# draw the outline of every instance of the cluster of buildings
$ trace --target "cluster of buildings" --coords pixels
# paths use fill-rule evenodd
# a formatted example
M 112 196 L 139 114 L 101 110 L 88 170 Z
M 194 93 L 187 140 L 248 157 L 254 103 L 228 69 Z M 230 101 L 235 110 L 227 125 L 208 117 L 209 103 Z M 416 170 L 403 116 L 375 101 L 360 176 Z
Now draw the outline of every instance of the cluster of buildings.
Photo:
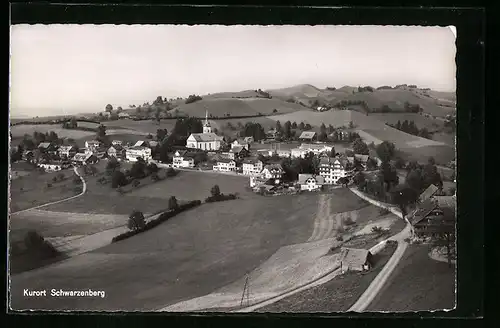
M 85 148 L 79 148 L 75 145 L 60 145 L 50 142 L 41 142 L 36 149 L 24 151 L 22 156 L 23 160 L 33 163 L 47 171 L 59 171 L 67 168 L 73 165 L 87 165 L 97 163 L 100 159 L 113 157 L 120 161 L 125 160 L 133 162 L 141 158 L 148 162 L 152 157 L 152 150 L 159 144 L 155 141 L 138 141 L 132 145 L 124 145 L 122 141 L 114 139 L 109 147 L 105 146 L 102 142 L 95 140 L 90 140 L 85 142 Z

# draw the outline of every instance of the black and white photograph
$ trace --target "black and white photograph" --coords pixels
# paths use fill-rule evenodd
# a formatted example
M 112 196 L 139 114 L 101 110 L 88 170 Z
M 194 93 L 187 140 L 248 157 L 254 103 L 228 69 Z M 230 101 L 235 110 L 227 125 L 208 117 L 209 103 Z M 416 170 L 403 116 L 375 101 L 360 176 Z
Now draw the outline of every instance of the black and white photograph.
M 448 311 L 456 308 L 456 182 L 456 28 L 452 26 L 327 25 L 169 25 L 15 24 L 10 27 L 8 274 L 8 308 L 13 311 L 68 311 L 202 313 L 307 313 Z

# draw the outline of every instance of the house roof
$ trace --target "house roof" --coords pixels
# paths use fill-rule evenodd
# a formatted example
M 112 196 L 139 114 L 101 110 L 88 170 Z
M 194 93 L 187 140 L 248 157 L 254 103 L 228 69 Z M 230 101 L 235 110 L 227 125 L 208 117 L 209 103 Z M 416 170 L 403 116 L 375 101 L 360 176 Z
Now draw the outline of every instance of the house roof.
M 234 160 L 225 158 L 222 158 L 217 161 L 217 162 L 228 163 L 235 162 Z
M 413 225 L 417 224 L 430 214 L 433 210 L 437 208 L 437 203 L 432 201 L 431 199 L 428 199 L 421 203 L 418 208 L 409 219 L 410 223 Z
M 64 145 L 59 147 L 59 151 L 70 151 L 70 150 L 75 148 L 75 146 L 73 145 Z
M 355 154 L 354 153 L 354 158 L 361 161 L 361 162 L 366 163 L 368 161 L 369 157 L 369 155 Z
M 81 153 L 77 153 L 73 158 L 73 160 L 78 161 L 85 161 L 92 157 L 92 156 L 96 157 L 92 154 L 88 153 L 87 154 Z
M 316 133 L 317 132 L 311 131 L 303 131 L 300 136 L 299 138 L 302 139 L 311 139 L 315 137 Z
M 222 141 L 224 137 L 220 136 L 219 136 L 214 133 L 194 133 L 189 137 L 193 137 L 197 142 L 205 142 L 218 141 Z
M 135 145 L 131 147 L 126 150 L 146 150 L 144 151 L 150 150 L 150 148 L 143 146 L 137 146 Z
M 242 151 L 244 149 L 246 149 L 242 146 L 233 146 L 233 148 L 231 148 L 229 152 L 232 153 L 238 153 Z
M 329 146 L 325 144 L 312 144 L 304 143 L 299 146 L 299 149 L 307 150 L 309 149 L 322 150 L 326 148 L 330 148 L 333 146 Z
M 52 144 L 49 142 L 43 142 L 39 144 L 38 147 L 41 148 L 49 148 Z
M 299 174 L 298 179 L 298 184 L 302 184 L 301 185 L 306 183 L 308 179 L 314 178 L 315 179 L 317 184 L 324 184 L 324 177 L 319 175 L 307 174 Z
M 147 144 L 147 142 L 142 140 L 140 140 L 136 142 L 133 146 L 134 147 L 139 146 L 143 146 Z
M 246 159 L 248 160 L 243 161 L 243 164 L 249 164 L 254 165 L 260 163 L 258 162 L 262 163 L 262 161 L 258 160 L 250 159 Z
M 352 163 L 349 159 L 348 157 L 344 156 L 336 156 L 334 162 L 339 160 L 340 165 L 345 168 L 346 168 L 348 164 Z
M 125 150 L 124 149 L 124 147 L 118 144 L 114 145 L 113 145 L 108 148 L 108 151 L 113 149 L 117 151 Z
M 269 164 L 264 167 L 264 169 L 266 169 L 270 171 L 275 171 L 284 172 L 284 171 L 281 165 L 276 163 L 272 164 Z
M 432 197 L 439 189 L 438 187 L 433 184 L 431 184 L 424 192 L 423 191 L 419 197 L 420 202 L 423 202 L 428 199 Z
M 179 150 L 175 152 L 174 155 L 174 156 L 183 157 L 185 154 L 186 156 L 187 150 Z
M 363 265 L 367 262 L 369 255 L 371 255 L 370 251 L 365 249 L 347 248 L 342 248 L 340 255 L 340 260 L 343 266 L 352 267 L 358 267 Z

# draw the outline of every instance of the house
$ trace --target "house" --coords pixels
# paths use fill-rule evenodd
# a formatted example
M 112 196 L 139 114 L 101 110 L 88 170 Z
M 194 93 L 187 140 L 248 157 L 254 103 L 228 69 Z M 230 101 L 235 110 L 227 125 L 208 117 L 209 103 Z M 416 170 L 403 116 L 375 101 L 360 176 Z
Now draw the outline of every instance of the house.
M 145 161 L 148 162 L 152 157 L 150 148 L 142 146 L 133 146 L 126 149 L 126 153 L 125 155 L 127 160 L 130 161 L 134 162 L 141 158 Z
M 436 234 L 445 230 L 453 232 L 455 228 L 454 216 L 446 215 L 442 208 L 439 206 L 438 202 L 432 199 L 426 199 L 423 203 L 419 204 L 417 210 L 410 215 L 409 220 L 413 229 L 414 237 L 419 238 L 424 238 L 431 237 Z
M 126 158 L 126 149 L 119 144 L 115 144 L 115 145 L 110 146 L 107 151 L 107 155 L 110 157 L 113 157 L 119 160 L 122 160 Z
M 98 162 L 98 160 L 97 156 L 94 155 L 89 153 L 78 153 L 72 158 L 72 162 L 77 165 L 85 165 L 94 164 Z
M 280 164 L 269 164 L 264 167 L 264 168 L 261 173 L 261 175 L 265 178 L 269 180 L 273 180 L 274 184 L 279 184 L 281 183 L 284 176 L 285 172 L 283 168 Z
M 216 134 L 212 132 L 211 126 L 208 120 L 208 112 L 206 112 L 206 117 L 205 122 L 203 128 L 203 133 L 192 133 L 188 138 L 186 142 L 186 148 L 199 149 L 209 151 L 219 150 L 224 139 L 223 137 Z
M 300 190 L 305 190 L 309 191 L 318 190 L 323 186 L 325 181 L 324 177 L 318 175 L 308 174 L 299 174 L 297 183 L 300 187 Z
M 234 160 L 228 159 L 221 159 L 217 161 L 216 165 L 213 166 L 213 170 L 216 171 L 227 172 L 231 172 L 236 171 L 236 163 Z
M 44 163 L 38 164 L 38 167 L 42 168 L 47 172 L 55 172 L 60 171 L 64 168 L 63 167 L 62 163 L 48 162 L 50 163 Z
M 258 151 L 257 149 L 257 154 L 260 155 L 267 157 L 269 157 L 273 155 L 273 151 L 268 149 L 259 149 Z
M 250 148 L 249 144 L 242 139 L 236 139 L 238 140 L 234 140 L 231 144 L 231 149 L 235 147 L 242 147 L 246 149 L 248 151 Z
M 64 146 L 60 146 L 58 150 L 58 155 L 62 158 L 67 158 L 65 159 L 72 158 L 77 152 L 77 148 L 73 145 L 66 145 Z
M 250 137 L 245 137 L 243 140 L 243 142 L 249 145 L 253 143 L 254 143 L 254 137 L 252 136 L 248 136 Z
M 300 149 L 304 150 L 307 153 L 311 152 L 315 154 L 315 155 L 319 155 L 325 153 L 330 153 L 333 148 L 333 146 L 325 144 L 312 144 L 304 143 L 299 146 L 299 150 Z
M 217 158 L 215 159 L 229 159 L 234 160 L 235 158 L 235 153 L 233 152 L 221 152 Z
M 58 146 L 53 143 L 49 142 L 43 142 L 38 145 L 38 149 L 43 153 L 52 154 L 52 155 L 57 153 L 58 147 Z
M 255 176 L 259 174 L 263 169 L 263 162 L 259 160 L 245 160 L 242 165 L 242 169 L 243 175 Z
M 274 140 L 279 137 L 279 132 L 275 129 L 274 128 L 269 130 L 266 133 L 266 139 L 273 140 Z
M 93 151 L 98 148 L 101 147 L 102 143 L 99 141 L 95 140 L 91 140 L 89 141 L 85 141 L 85 148 L 86 148 L 91 151 Z
M 313 131 L 303 131 L 299 137 L 299 140 L 307 141 L 311 142 L 317 140 L 317 133 Z
M 157 141 L 152 141 L 154 140 L 148 142 L 148 144 L 149 148 L 154 149 L 159 145 L 159 142 Z
M 143 140 L 140 140 L 136 142 L 133 146 L 134 147 L 149 147 L 149 143 L 148 142 Z
M 179 151 L 179 150 L 175 152 L 173 159 L 173 165 L 171 165 L 175 168 L 191 168 L 195 167 L 194 158 L 187 156 L 187 150 L 183 150 Z
M 121 119 L 130 119 L 130 115 L 128 113 L 124 112 L 120 112 L 118 115 L 118 118 Z
M 308 152 L 305 150 L 299 147 L 298 147 L 290 150 L 290 154 L 292 158 L 305 158 L 305 157 Z
M 368 250 L 364 249 L 346 248 L 342 248 L 340 253 L 339 260 L 341 268 L 341 272 L 344 273 L 348 271 L 363 271 L 370 270 L 373 264 L 373 257 L 372 253 Z
M 319 175 L 324 177 L 325 181 L 325 184 L 337 184 L 338 180 L 345 177 L 350 179 L 354 174 L 354 163 L 350 162 L 348 158 L 344 156 L 338 156 L 333 158 L 327 156 L 323 156 L 320 158 L 319 169 Z
M 120 147 L 123 143 L 121 140 L 114 140 L 110 143 L 113 145 L 120 145 Z
M 34 157 L 35 159 L 35 154 L 33 150 L 24 150 L 22 154 L 22 159 L 29 162 L 33 161 Z
M 248 156 L 249 154 L 249 153 L 248 149 L 242 146 L 233 146 L 229 152 L 233 154 L 233 159 L 241 159 Z
M 269 181 L 270 180 L 265 178 L 265 177 L 257 175 L 258 176 L 250 176 L 249 183 L 250 187 L 253 188 L 258 188 L 263 185 L 265 185 L 267 181 Z
M 431 199 L 439 190 L 439 188 L 433 184 L 432 184 L 424 190 L 420 195 L 419 198 L 419 202 L 422 203 L 429 199 Z
M 274 153 L 279 157 L 282 158 L 286 158 L 291 157 L 291 150 L 278 150 Z

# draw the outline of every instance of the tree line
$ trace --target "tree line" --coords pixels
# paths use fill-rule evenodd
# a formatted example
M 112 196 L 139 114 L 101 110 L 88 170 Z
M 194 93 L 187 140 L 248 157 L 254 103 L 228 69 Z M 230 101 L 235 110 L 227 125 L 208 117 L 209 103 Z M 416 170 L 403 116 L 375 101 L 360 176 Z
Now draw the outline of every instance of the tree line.
M 399 119 L 396 124 L 391 124 L 387 123 L 387 125 L 404 132 L 413 135 L 429 139 L 431 139 L 431 134 L 426 127 L 420 129 L 418 128 L 413 120 L 408 121 L 408 120 L 403 121 L 402 124 L 400 120 Z

